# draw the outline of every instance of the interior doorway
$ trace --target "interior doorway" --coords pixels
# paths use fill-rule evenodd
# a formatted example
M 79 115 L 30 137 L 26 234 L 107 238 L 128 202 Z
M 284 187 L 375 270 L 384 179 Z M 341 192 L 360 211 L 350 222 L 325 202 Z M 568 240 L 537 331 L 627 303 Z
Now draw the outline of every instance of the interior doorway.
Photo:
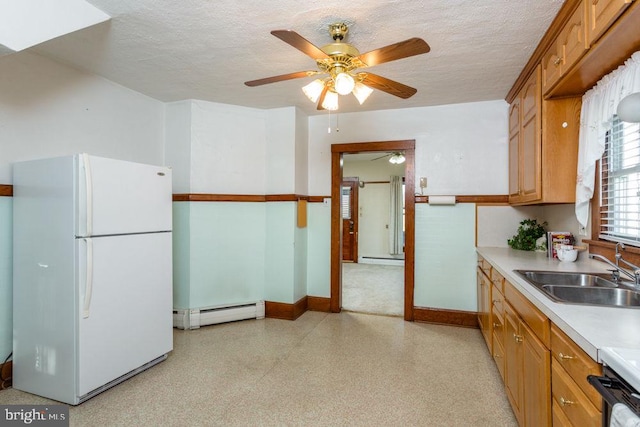
M 341 195 L 340 202 L 341 206 L 342 228 L 342 261 L 357 263 L 358 261 L 358 203 L 358 195 L 359 181 L 357 177 L 343 177 L 341 185 Z
M 344 155 L 371 152 L 402 151 L 405 157 L 405 183 L 406 189 L 404 197 L 405 221 L 404 246 L 404 320 L 413 321 L 415 237 L 415 200 L 414 196 L 415 182 L 415 140 L 402 140 L 400 141 L 393 141 L 358 143 L 332 145 L 332 191 L 331 196 L 334 201 L 341 200 L 343 187 L 343 169 Z M 342 216 L 342 203 L 332 203 L 331 220 L 331 291 L 330 304 L 332 312 L 339 312 L 342 307 L 342 274 L 343 240 L 344 226 Z

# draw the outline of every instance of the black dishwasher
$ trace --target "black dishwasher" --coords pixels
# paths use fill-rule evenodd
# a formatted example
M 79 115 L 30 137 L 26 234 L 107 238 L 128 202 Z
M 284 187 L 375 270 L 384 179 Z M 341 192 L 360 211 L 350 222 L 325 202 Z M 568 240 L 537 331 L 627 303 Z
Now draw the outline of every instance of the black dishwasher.
M 610 422 L 612 407 L 617 403 L 623 403 L 632 410 L 636 415 L 640 416 L 640 393 L 636 390 L 608 366 L 603 366 L 603 377 L 591 375 L 587 377 L 589 382 L 599 393 L 603 398 L 603 426 L 608 427 Z

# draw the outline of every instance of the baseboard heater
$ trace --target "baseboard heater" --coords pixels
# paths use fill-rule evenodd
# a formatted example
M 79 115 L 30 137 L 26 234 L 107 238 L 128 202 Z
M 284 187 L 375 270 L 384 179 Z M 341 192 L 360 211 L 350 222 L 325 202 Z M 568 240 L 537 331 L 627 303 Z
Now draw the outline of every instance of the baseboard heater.
M 235 321 L 250 319 L 263 319 L 265 316 L 265 305 L 264 301 L 259 301 L 254 303 L 239 305 L 193 309 L 181 309 L 173 310 L 173 327 L 180 329 L 196 329 L 204 326 Z

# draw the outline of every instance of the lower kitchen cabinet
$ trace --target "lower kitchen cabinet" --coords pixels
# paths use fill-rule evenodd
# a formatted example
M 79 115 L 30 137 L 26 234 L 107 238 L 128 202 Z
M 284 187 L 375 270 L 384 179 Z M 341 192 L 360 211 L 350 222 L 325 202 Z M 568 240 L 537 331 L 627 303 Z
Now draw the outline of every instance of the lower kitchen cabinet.
M 509 303 L 505 305 L 505 325 L 506 329 L 505 344 L 505 385 L 507 394 L 517 419 L 521 426 L 543 426 L 551 424 L 550 351 L 535 335 Z
M 503 379 L 507 396 L 520 426 L 532 427 L 545 426 L 599 426 L 602 421 L 602 399 L 586 380 L 587 375 L 602 375 L 602 366 L 592 359 L 525 297 L 507 280 L 496 274 L 497 270 L 483 259 L 478 268 L 478 287 L 479 307 L 483 306 L 483 313 L 479 315 L 485 324 L 483 331 L 490 352 Z M 494 280 L 494 276 L 498 276 L 500 280 Z

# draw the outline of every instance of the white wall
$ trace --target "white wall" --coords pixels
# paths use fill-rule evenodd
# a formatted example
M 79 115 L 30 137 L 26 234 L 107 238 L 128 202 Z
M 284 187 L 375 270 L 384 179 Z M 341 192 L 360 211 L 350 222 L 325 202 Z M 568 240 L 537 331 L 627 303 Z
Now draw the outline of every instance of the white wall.
M 191 110 L 192 119 L 191 128 L 191 193 L 240 194 L 265 194 L 266 166 L 265 158 L 266 150 L 267 119 L 264 110 L 254 109 L 196 100 L 192 101 Z
M 192 100 L 183 101 L 166 104 L 165 109 L 165 141 L 171 143 L 165 143 L 165 157 L 167 164 L 172 167 L 173 187 L 173 193 L 189 193 L 191 186 L 191 126 L 192 118 L 191 114 Z
M 314 194 L 330 194 L 331 178 L 331 144 L 340 143 L 416 139 L 416 177 L 428 177 L 428 186 L 423 194 L 508 194 L 508 145 L 507 122 L 508 104 L 502 100 L 491 101 L 441 106 L 340 114 L 340 132 L 327 133 L 327 117 L 323 115 L 309 117 L 309 193 Z M 420 191 L 416 178 L 416 193 Z
M 82 152 L 87 152 L 95 155 L 152 164 L 163 164 L 163 132 L 164 108 L 162 103 L 96 76 L 79 71 L 27 52 L 0 57 L 0 130 L 0 184 L 11 184 L 11 163 L 16 161 L 59 156 Z

